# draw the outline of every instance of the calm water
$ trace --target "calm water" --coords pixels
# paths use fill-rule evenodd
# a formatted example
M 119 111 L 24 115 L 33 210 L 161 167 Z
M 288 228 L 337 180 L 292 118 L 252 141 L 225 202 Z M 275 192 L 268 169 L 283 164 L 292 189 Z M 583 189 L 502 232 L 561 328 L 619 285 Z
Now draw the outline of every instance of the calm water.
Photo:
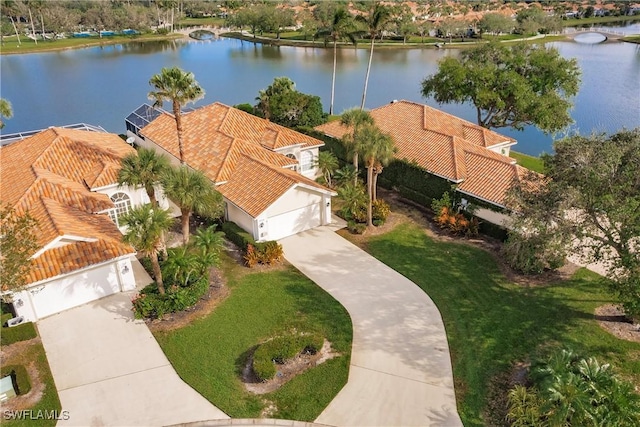
M 82 122 L 99 125 L 111 132 L 124 133 L 124 117 L 147 99 L 149 78 L 163 67 L 178 66 L 193 73 L 206 92 L 205 98 L 195 105 L 203 105 L 216 101 L 232 105 L 245 102 L 254 103 L 259 90 L 268 86 L 276 76 L 289 76 L 300 91 L 321 96 L 326 111 L 329 107 L 332 60 L 332 50 L 303 48 L 262 46 L 236 40 L 224 39 L 218 41 L 202 42 L 189 41 L 138 43 L 38 54 L 1 56 L 0 95 L 13 103 L 14 117 L 7 121 L 3 134 Z M 576 123 L 572 129 L 585 133 L 596 131 L 612 132 L 624 128 L 640 127 L 640 47 L 625 43 L 588 44 L 564 42 L 554 44 L 564 57 L 576 57 L 583 71 L 581 91 L 576 98 L 572 115 Z M 398 98 L 422 102 L 438 107 L 432 100 L 426 100 L 420 96 L 420 81 L 437 70 L 437 61 L 445 55 L 457 55 L 454 50 L 379 50 L 375 52 L 367 97 L 367 108 L 373 108 Z M 345 49 L 339 51 L 335 106 L 336 113 L 360 104 L 368 52 L 364 49 Z M 552 150 L 552 138 L 531 127 L 518 133 L 505 128 L 498 131 L 516 138 L 518 151 L 535 155 Z M 441 109 L 475 122 L 475 111 L 470 105 L 442 105 Z

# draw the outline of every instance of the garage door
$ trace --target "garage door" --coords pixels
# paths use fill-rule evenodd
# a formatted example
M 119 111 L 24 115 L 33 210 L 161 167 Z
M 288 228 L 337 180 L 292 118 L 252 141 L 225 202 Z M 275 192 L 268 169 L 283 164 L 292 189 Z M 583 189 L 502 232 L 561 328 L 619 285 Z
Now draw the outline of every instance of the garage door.
M 112 294 L 119 291 L 119 284 L 115 264 L 108 264 L 92 270 L 86 270 L 62 279 L 52 281 L 41 287 L 29 290 L 32 302 L 36 315 L 40 318 L 63 311 Z
M 321 203 L 311 205 L 275 216 L 268 219 L 268 240 L 277 240 L 321 225 Z

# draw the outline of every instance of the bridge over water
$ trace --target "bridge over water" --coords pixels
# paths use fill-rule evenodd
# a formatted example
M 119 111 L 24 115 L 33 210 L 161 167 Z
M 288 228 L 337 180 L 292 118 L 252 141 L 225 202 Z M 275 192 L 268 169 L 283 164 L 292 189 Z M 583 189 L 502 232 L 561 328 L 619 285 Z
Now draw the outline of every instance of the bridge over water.
M 590 33 L 597 33 L 602 35 L 606 37 L 605 41 L 608 40 L 612 41 L 616 41 L 622 38 L 627 37 L 633 35 L 619 31 L 614 30 L 604 27 L 590 27 L 588 28 L 570 28 L 566 29 L 564 35 L 567 37 L 572 39 L 581 34 Z

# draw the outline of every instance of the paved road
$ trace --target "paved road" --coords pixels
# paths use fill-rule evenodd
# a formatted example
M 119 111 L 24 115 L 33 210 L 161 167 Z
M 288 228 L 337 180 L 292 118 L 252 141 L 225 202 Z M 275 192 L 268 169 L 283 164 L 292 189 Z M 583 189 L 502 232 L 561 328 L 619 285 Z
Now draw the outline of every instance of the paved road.
M 132 293 L 119 293 L 41 320 L 38 327 L 64 410 L 69 411 L 69 420 L 59 421 L 58 426 L 161 426 L 211 419 L 223 419 L 228 417 L 180 379 L 172 367 L 144 322 L 133 319 L 130 300 Z
M 281 240 L 286 259 L 334 297 L 347 309 L 352 319 L 354 335 L 349 379 L 347 384 L 315 422 L 338 426 L 462 426 L 461 421 L 457 413 L 450 356 L 443 323 L 437 307 L 417 285 L 336 234 L 331 227 L 320 227 Z

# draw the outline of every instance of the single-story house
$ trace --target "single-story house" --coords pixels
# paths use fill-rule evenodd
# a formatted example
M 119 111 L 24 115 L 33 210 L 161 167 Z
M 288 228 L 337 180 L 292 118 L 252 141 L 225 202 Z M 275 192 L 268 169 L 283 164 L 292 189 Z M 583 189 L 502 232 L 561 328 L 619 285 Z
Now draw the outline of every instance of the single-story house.
M 9 204 L 18 214 L 28 212 L 38 223 L 35 233 L 39 249 L 31 256 L 31 266 L 26 278 L 27 286 L 23 291 L 9 292 L 4 285 L 1 290 L 10 294 L 16 314 L 28 321 L 33 321 L 114 293 L 135 289 L 135 282 L 131 262 L 135 252 L 134 248 L 122 242 L 122 235 L 117 225 L 118 217 L 134 206 L 150 202 L 144 190 L 118 186 L 117 178 L 122 158 L 136 151 L 117 135 L 97 131 L 54 127 L 41 131 L 28 133 L 28 137 L 14 140 L 0 148 L 1 163 L 0 198 L 2 204 Z
M 376 125 L 383 131 L 391 135 L 397 148 L 396 158 L 414 162 L 429 173 L 447 180 L 456 185 L 456 191 L 499 208 L 504 208 L 506 193 L 514 179 L 522 179 L 528 170 L 516 164 L 515 160 L 508 157 L 510 149 L 517 142 L 513 139 L 429 106 L 413 102 L 401 100 L 373 109 L 370 113 Z M 338 121 L 334 121 L 315 127 L 319 132 L 334 138 L 341 138 L 350 130 Z M 477 209 L 475 214 L 488 221 L 501 225 L 509 218 L 489 209 Z
M 213 182 L 225 200 L 225 218 L 236 223 L 252 235 L 257 241 L 276 240 L 317 226 L 331 224 L 331 197 L 335 193 L 314 181 L 318 173 L 315 161 L 324 142 L 229 106 L 217 102 L 194 110 L 184 112 L 182 116 L 184 160 L 189 167 L 202 171 Z M 136 145 L 154 149 L 168 157 L 175 164 L 179 163 L 177 132 L 174 116 L 165 111 L 143 105 L 126 118 L 127 135 L 135 138 Z

